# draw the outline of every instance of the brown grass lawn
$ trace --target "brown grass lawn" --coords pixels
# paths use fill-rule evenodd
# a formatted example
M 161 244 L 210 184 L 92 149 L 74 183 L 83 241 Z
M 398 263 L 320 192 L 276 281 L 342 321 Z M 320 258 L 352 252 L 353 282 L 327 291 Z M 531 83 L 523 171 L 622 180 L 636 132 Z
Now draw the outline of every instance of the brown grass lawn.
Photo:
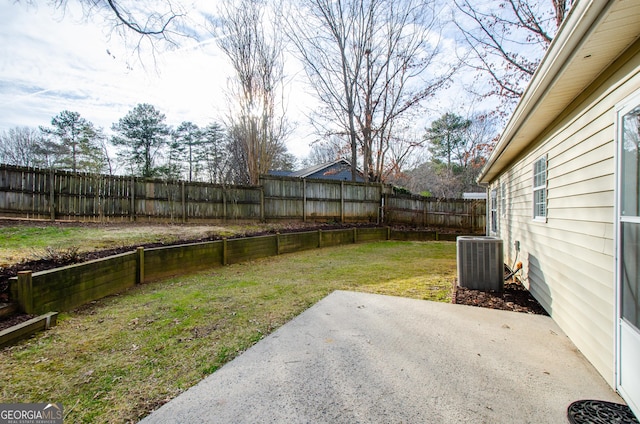
M 449 302 L 456 266 L 454 242 L 400 242 L 388 241 L 313 250 L 228 266 L 139 286 L 124 293 L 100 300 L 70 313 L 61 314 L 57 326 L 17 345 L 0 350 L 0 403 L 37 402 L 60 402 L 65 406 L 66 422 L 134 422 L 187 389 L 332 291 L 338 289 L 354 290 Z M 94 245 L 100 238 L 94 234 Z

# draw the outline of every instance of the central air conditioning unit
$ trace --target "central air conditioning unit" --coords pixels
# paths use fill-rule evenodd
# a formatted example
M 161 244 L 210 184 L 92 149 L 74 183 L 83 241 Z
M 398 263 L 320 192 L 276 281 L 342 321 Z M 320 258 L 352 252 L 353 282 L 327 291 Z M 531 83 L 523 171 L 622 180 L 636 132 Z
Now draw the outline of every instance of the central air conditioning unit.
M 504 287 L 503 241 L 497 237 L 481 236 L 457 236 L 457 263 L 458 285 L 470 289 L 488 291 L 503 291 Z

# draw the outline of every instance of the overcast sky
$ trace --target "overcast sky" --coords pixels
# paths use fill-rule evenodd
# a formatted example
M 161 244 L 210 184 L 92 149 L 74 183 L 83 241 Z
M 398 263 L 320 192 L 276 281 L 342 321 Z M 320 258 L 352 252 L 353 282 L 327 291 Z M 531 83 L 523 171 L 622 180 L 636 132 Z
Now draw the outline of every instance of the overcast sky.
M 142 65 L 132 50 L 124 47 L 122 39 L 117 36 L 109 37 L 108 26 L 96 19 L 86 22 L 79 10 L 68 9 L 65 14 L 50 7 L 44 0 L 37 7 L 8 0 L 0 3 L 0 132 L 18 126 L 49 126 L 51 118 L 64 110 L 77 111 L 86 119 L 109 132 L 112 123 L 116 122 L 139 103 L 150 103 L 166 115 L 168 125 L 176 126 L 183 121 L 191 121 L 201 126 L 223 119 L 226 111 L 224 93 L 230 69 L 226 59 L 210 35 L 198 42 L 188 41 L 178 50 L 156 52 L 155 62 L 148 56 L 144 56 Z M 302 84 L 291 85 L 288 110 L 291 119 L 299 121 L 301 125 L 288 144 L 289 151 L 302 159 L 309 152 L 308 145 L 314 138 L 304 124 L 304 116 L 311 102 Z M 459 97 L 452 88 L 432 105 L 432 109 L 451 109 L 450 99 Z M 302 74 L 293 68 L 290 77 L 302 81 Z M 202 1 L 202 5 L 211 9 L 216 2 Z

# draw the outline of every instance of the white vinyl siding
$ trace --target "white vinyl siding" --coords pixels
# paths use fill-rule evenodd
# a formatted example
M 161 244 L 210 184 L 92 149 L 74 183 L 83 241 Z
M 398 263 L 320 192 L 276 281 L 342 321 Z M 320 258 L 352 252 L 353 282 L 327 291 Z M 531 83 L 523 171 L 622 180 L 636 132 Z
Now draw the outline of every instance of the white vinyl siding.
M 506 215 L 507 203 L 506 186 L 506 182 L 503 181 L 500 185 L 501 194 L 500 195 L 501 202 L 500 209 L 500 214 L 503 219 Z
M 508 205 L 506 216 L 500 223 L 500 236 L 505 241 L 505 259 L 514 257 L 514 241 L 520 241 L 519 259 L 524 263 L 523 282 L 575 344 L 610 384 L 614 386 L 614 320 L 615 292 L 614 269 L 614 189 L 615 185 L 614 136 L 615 105 L 640 87 L 640 55 L 636 54 L 628 62 L 614 64 L 618 69 L 601 78 L 591 87 L 524 153 L 492 182 L 494 189 L 508 181 L 505 201 Z M 539 178 L 536 184 L 533 177 L 536 164 L 542 158 L 546 158 L 544 185 Z M 534 206 L 535 189 L 544 187 L 544 214 L 541 201 L 538 207 Z

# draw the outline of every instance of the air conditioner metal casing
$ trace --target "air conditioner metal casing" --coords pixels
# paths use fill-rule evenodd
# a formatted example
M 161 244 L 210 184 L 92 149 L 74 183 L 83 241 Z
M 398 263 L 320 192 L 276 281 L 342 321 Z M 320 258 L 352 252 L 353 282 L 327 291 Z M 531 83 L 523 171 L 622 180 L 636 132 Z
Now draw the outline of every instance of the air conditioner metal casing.
M 457 262 L 458 286 L 476 290 L 491 291 L 503 291 L 504 287 L 503 241 L 497 237 L 483 236 L 459 236 L 456 241 L 457 245 Z

